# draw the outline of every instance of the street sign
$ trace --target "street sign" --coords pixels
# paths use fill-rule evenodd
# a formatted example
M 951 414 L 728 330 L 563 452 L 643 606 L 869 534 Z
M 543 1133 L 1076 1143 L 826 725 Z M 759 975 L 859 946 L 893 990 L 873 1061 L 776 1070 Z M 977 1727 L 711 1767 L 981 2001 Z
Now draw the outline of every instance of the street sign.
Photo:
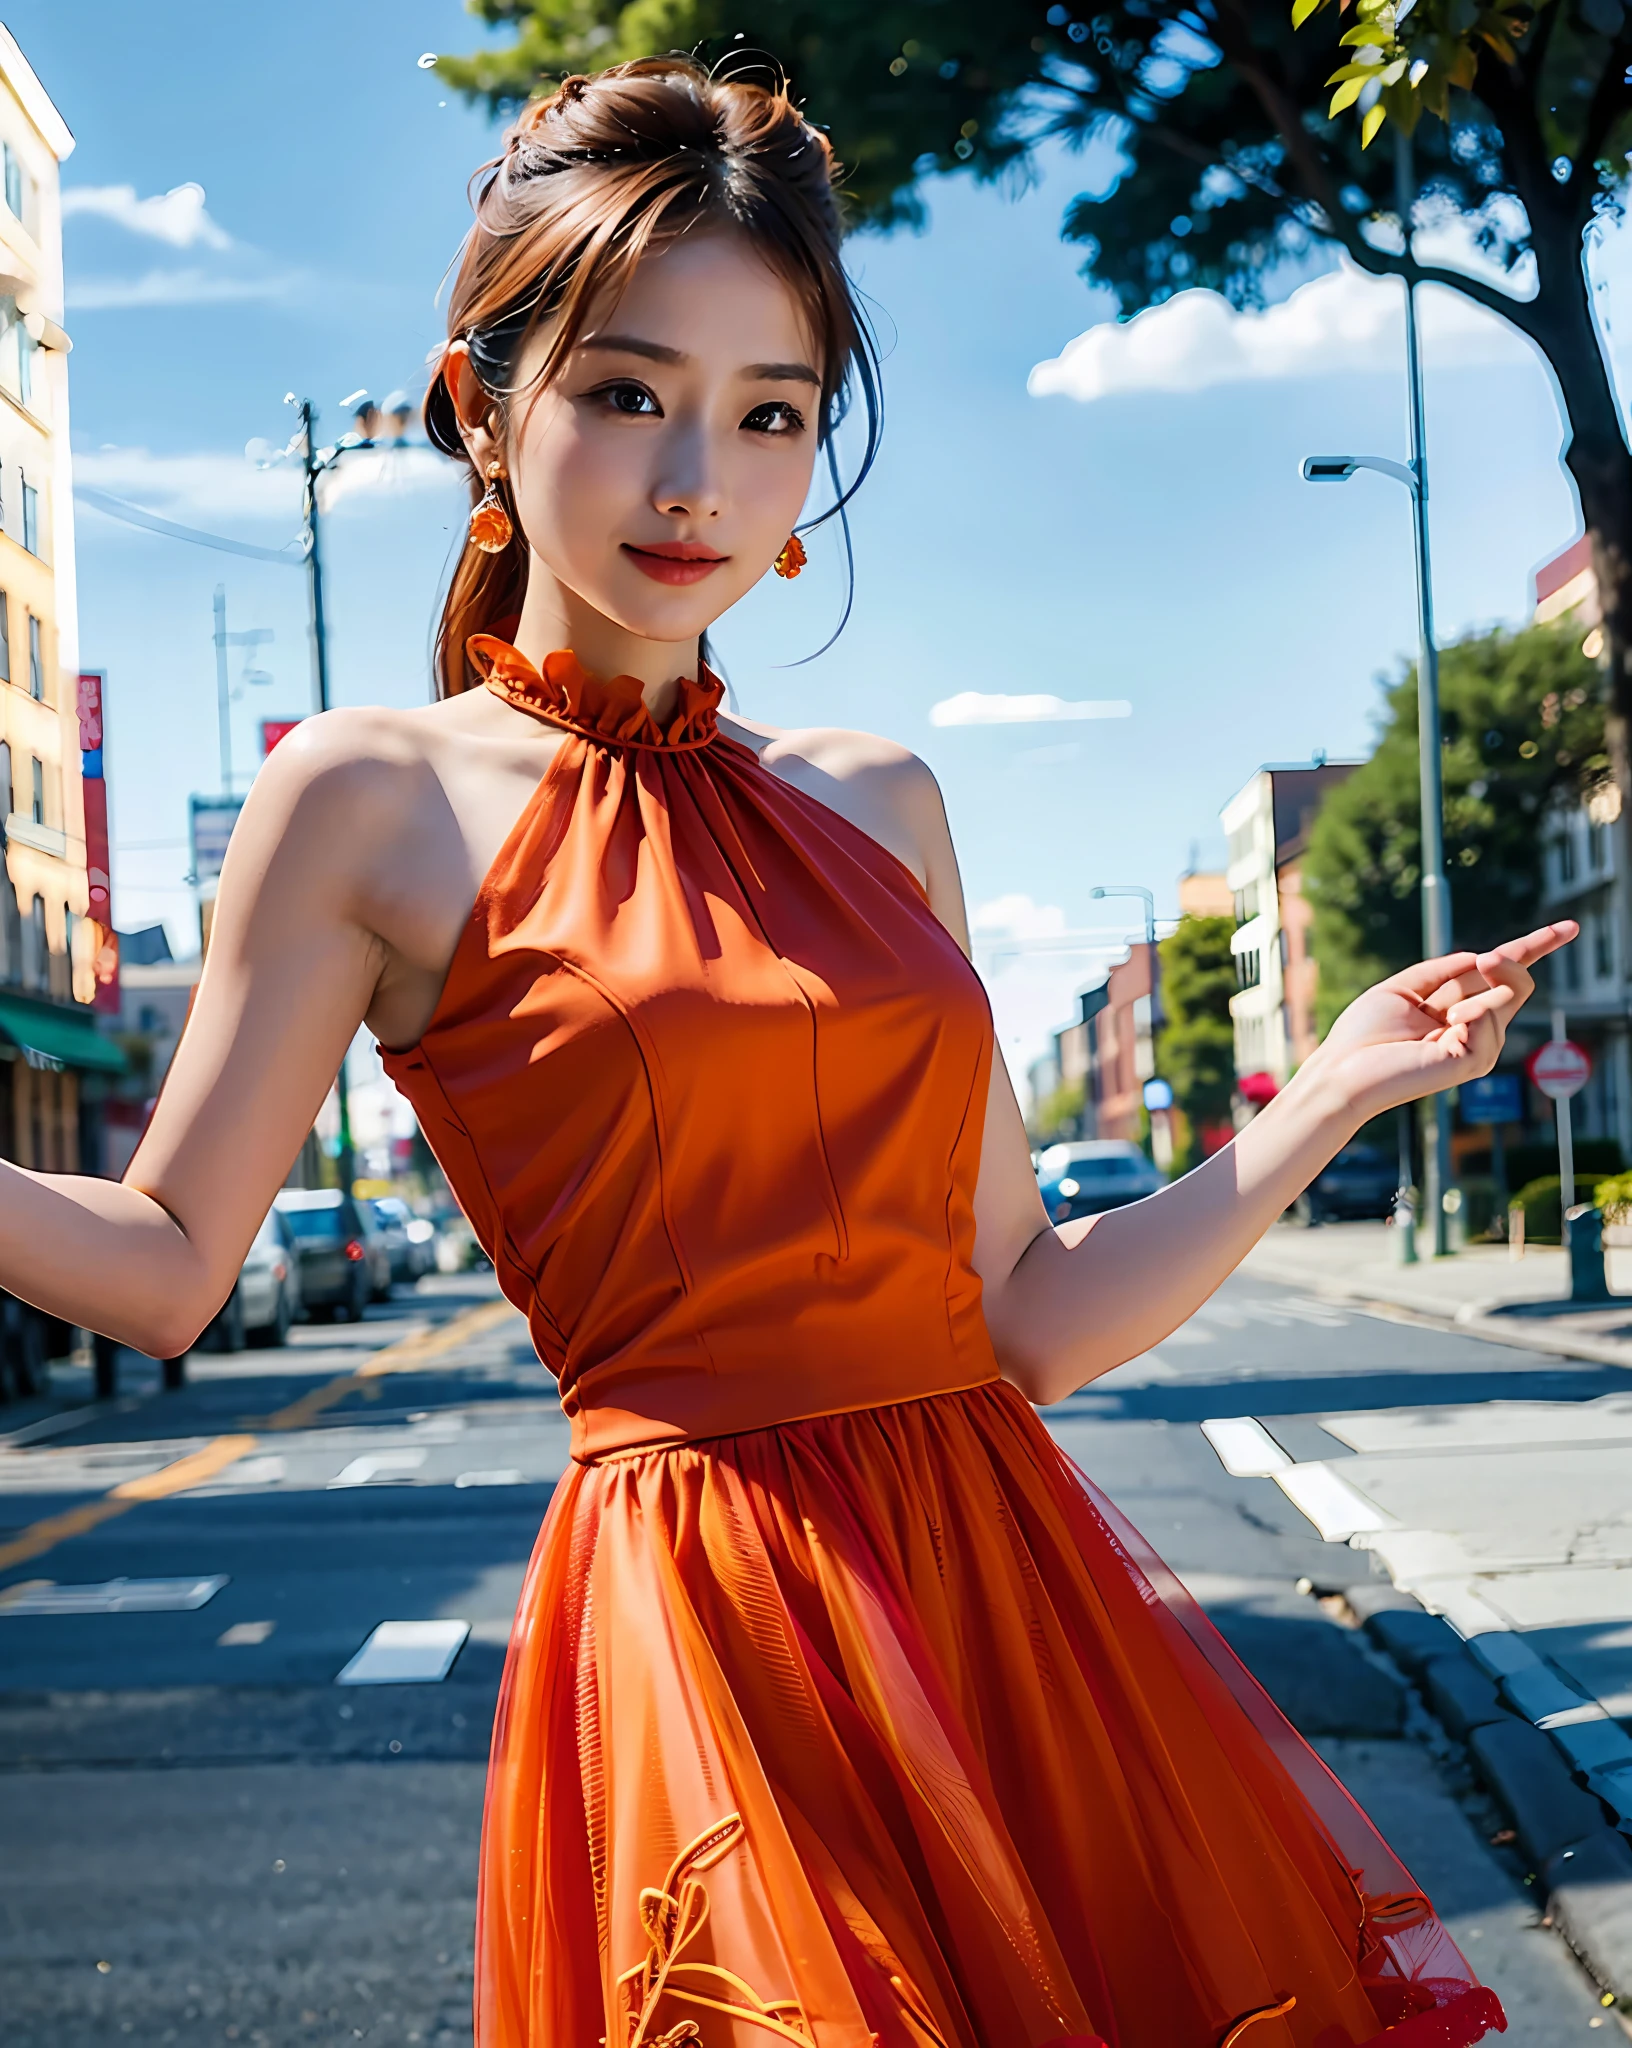
M 1521 1077 L 1510 1070 L 1491 1074 L 1463 1084 L 1459 1091 L 1459 1104 L 1464 1122 L 1491 1125 L 1518 1123 L 1525 1120 Z
M 1584 1048 L 1572 1041 L 1559 1038 L 1544 1043 L 1527 1061 L 1527 1070 L 1531 1079 L 1540 1091 L 1555 1101 L 1567 1101 L 1584 1087 L 1592 1071 L 1591 1059 Z
M 1171 1084 L 1163 1078 L 1153 1077 L 1145 1082 L 1143 1088 L 1143 1103 L 1148 1111 L 1157 1112 L 1169 1110 L 1173 1107 L 1174 1093 Z
M 285 719 L 262 719 L 260 726 L 263 754 L 264 758 L 303 721 L 299 718 Z
M 195 883 L 214 879 L 220 873 L 227 845 L 244 800 L 241 795 L 194 795 L 190 799 L 190 839 Z

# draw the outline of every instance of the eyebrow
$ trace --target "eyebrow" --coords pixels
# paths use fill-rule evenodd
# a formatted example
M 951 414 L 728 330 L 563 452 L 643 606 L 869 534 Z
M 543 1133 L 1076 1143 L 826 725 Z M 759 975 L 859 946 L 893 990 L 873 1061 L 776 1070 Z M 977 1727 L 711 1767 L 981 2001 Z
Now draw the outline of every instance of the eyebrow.
M 689 360 L 685 352 L 638 336 L 622 334 L 601 334 L 588 337 L 579 346 L 585 350 L 628 354 L 672 366 L 680 366 Z M 764 362 L 745 366 L 740 374 L 745 380 L 803 383 L 821 389 L 821 380 L 816 371 L 807 364 L 795 362 Z

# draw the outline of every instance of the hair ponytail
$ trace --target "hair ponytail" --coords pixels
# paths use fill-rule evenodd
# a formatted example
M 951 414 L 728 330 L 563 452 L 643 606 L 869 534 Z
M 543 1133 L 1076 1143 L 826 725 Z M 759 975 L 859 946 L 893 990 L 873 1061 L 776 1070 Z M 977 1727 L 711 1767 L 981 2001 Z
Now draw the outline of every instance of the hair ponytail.
M 516 364 L 541 322 L 554 321 L 549 343 L 528 390 L 546 383 L 576 345 L 595 299 L 624 286 L 642 255 L 683 233 L 716 223 L 742 233 L 801 300 L 821 352 L 824 381 L 818 430 L 835 479 L 836 502 L 821 518 L 840 515 L 874 460 L 880 429 L 876 348 L 842 267 L 836 166 L 825 138 L 803 119 L 781 81 L 774 90 L 738 77 L 715 77 L 690 58 L 674 57 L 618 65 L 592 78 L 569 77 L 552 96 L 525 107 L 500 156 L 476 174 L 475 217 L 449 297 L 449 340 L 464 340 L 481 383 L 501 409 L 526 392 L 514 381 Z M 465 650 L 471 635 L 515 628 L 527 589 L 528 550 L 512 505 L 513 538 L 499 554 L 485 554 L 466 537 L 452 572 L 434 645 L 439 695 L 458 694 L 476 681 Z M 423 420 L 431 443 L 468 466 L 473 507 L 486 486 L 465 450 L 446 378 L 439 366 L 426 395 Z M 840 490 L 831 442 L 858 388 L 865 404 L 867 435 L 858 475 Z

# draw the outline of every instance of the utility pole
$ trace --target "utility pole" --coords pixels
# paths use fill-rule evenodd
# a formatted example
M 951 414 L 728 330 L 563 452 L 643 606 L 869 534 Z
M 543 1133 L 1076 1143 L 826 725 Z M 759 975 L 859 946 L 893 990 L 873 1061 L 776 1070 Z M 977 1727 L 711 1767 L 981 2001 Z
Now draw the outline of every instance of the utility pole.
M 327 464 L 320 460 L 316 442 L 316 413 L 309 398 L 299 402 L 304 483 L 303 508 L 308 541 L 307 556 L 313 641 L 317 708 L 320 713 L 330 708 L 330 695 L 320 545 L 318 478 Z
M 328 451 L 326 461 L 316 446 L 316 412 L 309 398 L 299 401 L 301 455 L 304 481 L 303 506 L 307 538 L 307 551 L 317 709 L 321 713 L 331 708 L 320 546 L 320 516 L 318 478 L 335 458 L 337 451 Z M 355 1158 L 349 1109 L 348 1046 L 340 1059 L 335 1085 L 339 1128 L 336 1167 L 341 1192 L 350 1196 L 355 1176 Z
M 225 586 L 217 584 L 214 593 L 214 636 L 218 697 L 218 729 L 222 794 L 230 796 L 232 789 L 232 773 L 230 715 L 230 681 L 228 669 L 228 648 Z
M 1424 392 L 1414 286 L 1404 279 L 1411 466 L 1417 485 L 1411 494 L 1415 548 L 1419 635 L 1418 707 L 1422 877 L 1421 894 L 1423 945 L 1428 959 L 1448 955 L 1452 944 L 1451 906 L 1445 868 L 1439 673 L 1433 615 L 1428 513 L 1429 488 L 1426 452 Z M 1432 1141 L 1427 1150 L 1425 1196 L 1432 1212 L 1434 1256 L 1444 1256 L 1450 1249 L 1446 1200 L 1452 1185 L 1449 1100 L 1442 1090 L 1431 1099 Z M 1410 255 L 1415 184 L 1411 139 L 1395 126 L 1397 201 L 1406 254 Z

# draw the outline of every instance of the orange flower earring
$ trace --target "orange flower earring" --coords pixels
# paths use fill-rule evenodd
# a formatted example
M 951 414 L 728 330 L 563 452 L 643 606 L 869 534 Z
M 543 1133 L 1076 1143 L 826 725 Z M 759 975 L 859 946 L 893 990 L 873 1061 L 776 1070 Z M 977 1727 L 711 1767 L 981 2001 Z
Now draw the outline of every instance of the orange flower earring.
M 790 580 L 798 576 L 808 561 L 806 551 L 798 535 L 793 533 L 773 563 L 775 573 L 780 577 Z
M 486 471 L 487 489 L 472 511 L 469 523 L 469 539 L 483 553 L 494 554 L 504 551 L 513 538 L 513 523 L 498 493 L 497 484 L 506 477 L 502 463 L 495 459 L 488 464 Z

